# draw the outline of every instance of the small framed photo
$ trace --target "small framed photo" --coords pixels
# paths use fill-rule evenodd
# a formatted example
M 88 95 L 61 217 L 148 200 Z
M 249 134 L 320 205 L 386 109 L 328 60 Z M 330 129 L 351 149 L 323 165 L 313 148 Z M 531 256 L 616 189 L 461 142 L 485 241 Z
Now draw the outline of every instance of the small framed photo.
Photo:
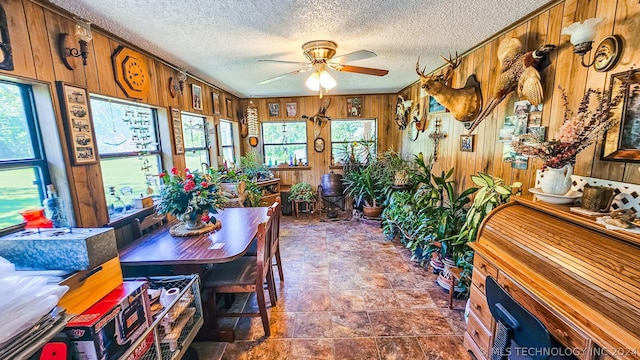
M 514 115 L 521 115 L 528 114 L 530 110 L 531 105 L 529 101 L 527 100 L 523 100 L 514 103 Z
M 429 99 L 428 113 L 435 113 L 444 112 L 447 110 L 444 105 L 442 105 L 432 96 L 430 96 Z
M 534 111 L 529 113 L 528 126 L 531 127 L 536 127 L 541 126 L 542 118 L 542 112 L 540 111 Z
M 317 152 L 323 152 L 325 148 L 325 142 L 323 138 L 319 137 L 317 137 L 314 141 L 314 150 Z
M 512 165 L 512 169 L 515 169 L 524 170 L 528 169 L 528 156 L 516 155 L 513 158 Z
M 202 110 L 202 91 L 200 86 L 195 84 L 192 84 L 192 105 L 193 109 L 198 110 Z
M 171 118 L 171 124 L 174 141 L 174 154 L 184 154 L 184 145 L 183 132 L 182 125 L 181 112 L 178 108 L 172 107 L 170 108 Z
M 360 97 L 356 97 L 352 98 L 347 98 L 347 115 L 350 117 L 361 117 L 362 115 L 362 98 Z
M 518 136 L 526 133 L 527 125 L 528 121 L 528 117 L 525 113 L 524 115 L 519 115 L 515 116 L 515 118 L 514 135 Z
M 515 150 L 511 144 L 512 143 L 505 143 L 503 147 L 503 149 L 502 158 L 503 162 L 513 162 L 515 159 L 516 154 Z
M 527 128 L 527 133 L 533 138 L 532 140 L 538 143 L 541 143 L 545 141 L 546 131 L 546 127 L 540 126 L 532 126 Z
M 218 93 L 216 92 L 212 92 L 212 99 L 213 113 L 216 114 L 220 114 L 220 98 Z
M 514 132 L 514 128 L 512 127 L 507 127 L 509 128 L 504 128 L 500 129 L 499 134 L 499 142 L 508 143 L 509 143 L 513 140 Z
M 95 141 L 95 135 L 89 101 L 88 92 L 85 87 L 74 85 L 60 81 L 56 82 L 67 139 L 69 146 L 70 155 L 73 165 L 84 165 L 95 164 L 98 160 L 97 147 Z
M 504 120 L 503 127 L 506 128 L 515 128 L 517 121 L 517 117 L 515 116 L 506 116 Z
M 295 102 L 288 102 L 285 104 L 286 108 L 286 116 L 289 117 L 296 117 L 297 115 L 297 103 Z
M 268 103 L 268 107 L 269 117 L 279 117 L 280 115 L 280 104 L 278 103 Z
M 543 104 L 541 103 L 537 105 L 531 105 L 530 108 L 529 112 L 531 113 L 536 112 L 542 112 L 543 108 Z
M 474 139 L 475 135 L 460 135 L 460 151 L 467 152 L 473 152 L 474 150 Z
M 233 119 L 233 104 L 231 99 L 230 98 L 226 98 L 226 114 L 228 119 Z

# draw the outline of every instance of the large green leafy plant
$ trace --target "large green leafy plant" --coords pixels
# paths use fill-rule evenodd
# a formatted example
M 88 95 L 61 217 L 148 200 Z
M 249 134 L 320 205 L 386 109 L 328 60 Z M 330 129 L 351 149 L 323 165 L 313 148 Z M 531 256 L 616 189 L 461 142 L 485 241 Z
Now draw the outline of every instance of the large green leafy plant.
M 385 184 L 382 176 L 383 172 L 382 169 L 383 165 L 376 160 L 372 160 L 363 168 L 356 168 L 346 173 L 342 180 L 345 187 L 344 192 L 353 197 L 357 204 L 362 204 L 371 207 L 383 206 L 386 201 Z
M 170 173 L 164 172 L 159 175 L 163 183 L 160 195 L 160 200 L 156 207 L 158 212 L 162 214 L 171 214 L 183 220 L 191 220 L 195 219 L 197 215 L 208 213 L 216 213 L 216 210 L 222 207 L 226 199 L 220 190 L 220 177 L 218 173 L 206 174 L 202 174 L 198 170 L 192 171 L 185 169 L 185 176 L 183 177 L 179 174 L 176 168 L 172 168 Z
M 291 187 L 290 191 L 289 200 L 301 201 L 314 202 L 317 200 L 317 192 L 312 186 L 312 185 L 306 182 L 300 182 L 295 184 Z

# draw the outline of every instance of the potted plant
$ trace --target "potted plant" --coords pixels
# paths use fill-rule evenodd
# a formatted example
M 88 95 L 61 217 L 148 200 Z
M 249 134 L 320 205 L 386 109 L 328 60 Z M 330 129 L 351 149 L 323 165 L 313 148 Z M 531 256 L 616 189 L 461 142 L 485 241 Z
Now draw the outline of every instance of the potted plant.
M 363 168 L 356 168 L 346 173 L 342 180 L 345 187 L 344 192 L 349 195 L 359 204 L 363 206 L 363 212 L 366 217 L 379 218 L 384 208 L 385 196 L 385 190 L 383 182 L 381 181 L 382 173 L 382 164 L 374 159 L 368 165 Z
M 382 154 L 379 161 L 382 161 L 384 165 L 385 177 L 391 181 L 393 186 L 402 187 L 409 185 L 410 175 L 410 171 L 411 169 L 408 162 L 397 152 L 392 149 L 389 149 Z
M 293 185 L 290 189 L 289 199 L 292 201 L 302 201 L 312 203 L 317 200 L 317 192 L 312 186 L 312 185 L 306 182 L 300 182 Z
M 245 155 L 240 158 L 240 168 L 242 172 L 246 175 L 249 180 L 256 180 L 272 178 L 273 175 L 267 166 L 261 163 L 260 156 L 256 151 L 250 150 Z

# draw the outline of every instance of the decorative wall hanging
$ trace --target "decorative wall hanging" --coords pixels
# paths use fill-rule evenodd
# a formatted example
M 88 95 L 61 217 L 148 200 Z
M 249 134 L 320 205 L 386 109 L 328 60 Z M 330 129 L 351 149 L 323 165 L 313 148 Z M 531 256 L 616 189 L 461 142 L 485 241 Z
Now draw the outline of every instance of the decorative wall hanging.
M 76 66 L 76 62 L 74 59 L 80 57 L 84 66 L 87 66 L 88 50 L 88 43 L 92 40 L 91 23 L 85 20 L 76 18 L 76 26 L 75 36 L 73 37 L 66 33 L 62 33 L 58 35 L 58 51 L 63 63 L 67 69 L 74 70 Z M 76 47 L 75 42 L 77 41 L 79 47 Z
M 56 83 L 61 107 L 61 112 L 63 116 L 65 129 L 68 142 L 71 160 L 74 165 L 85 165 L 97 163 L 98 157 L 90 106 L 87 88 L 58 81 Z
M 288 102 L 285 104 L 286 108 L 286 116 L 289 117 L 293 117 L 297 116 L 297 103 L 295 102 Z
M 434 142 L 433 158 L 433 162 L 436 162 L 438 157 L 438 150 L 440 141 L 446 138 L 447 136 L 446 134 L 442 132 L 442 121 L 440 117 L 436 118 L 434 131 L 429 134 L 429 138 Z
M 184 85 L 187 78 L 186 70 L 180 70 L 177 75 L 177 76 L 169 78 L 169 89 L 170 95 L 173 99 L 174 98 L 176 97 L 178 92 L 183 93 L 184 89 Z
M 230 98 L 226 98 L 226 114 L 228 119 L 233 119 L 233 106 L 232 101 Z
M 195 84 L 191 84 L 192 92 L 192 105 L 193 109 L 198 110 L 202 110 L 202 90 L 200 86 Z
M 147 97 L 150 85 L 149 72 L 145 59 L 142 55 L 130 49 L 120 45 L 113 54 L 112 59 L 116 83 L 123 91 L 127 97 L 141 100 Z
M 183 132 L 182 125 L 181 112 L 178 108 L 170 107 L 171 117 L 171 124 L 174 141 L 174 154 L 184 154 L 185 150 L 184 149 L 184 145 Z
M 11 45 L 10 40 L 7 21 L 7 17 L 5 12 L 2 6 L 0 4 L 0 70 L 14 70 Z
M 240 137 L 245 139 L 248 135 L 248 129 L 247 120 L 243 110 L 241 109 L 236 109 L 236 116 L 238 120 L 239 118 L 240 128 Z
M 629 161 L 636 162 L 640 161 L 640 69 L 634 69 L 624 72 L 611 75 L 609 95 L 609 99 L 615 96 L 614 92 L 619 91 L 624 81 L 628 81 L 623 99 L 612 112 L 609 121 L 618 121 L 617 125 L 607 131 L 602 149 L 601 157 L 605 160 L 610 160 Z
M 280 104 L 278 103 L 268 103 L 268 111 L 269 117 L 279 117 L 280 115 Z
M 214 114 L 220 114 L 220 98 L 218 93 L 216 92 L 212 92 L 212 109 Z
M 402 95 L 397 95 L 396 111 L 396 115 L 394 119 L 400 130 L 404 130 L 407 126 L 409 112 L 413 101 L 411 100 L 405 100 Z
M 606 37 L 600 41 L 596 48 L 595 55 L 592 62 L 585 62 L 585 55 L 591 51 L 597 30 L 596 29 L 597 25 L 605 19 L 602 18 L 591 18 L 581 22 L 576 22 L 562 29 L 561 35 L 571 35 L 570 41 L 573 46 L 573 52 L 581 57 L 581 62 L 582 66 L 587 67 L 593 66 L 596 71 L 603 72 L 611 70 L 616 64 L 619 59 L 623 49 L 623 43 L 622 38 L 618 35 L 611 35 Z
M 362 101 L 361 97 L 355 97 L 353 98 L 347 98 L 347 116 L 350 117 L 362 117 Z
M 457 52 L 454 60 L 449 54 L 449 59 L 441 58 L 449 64 L 445 71 L 432 75 L 424 75 L 424 69 L 420 72 L 419 65 L 419 58 L 416 64 L 416 72 L 420 76 L 421 88 L 436 101 L 450 111 L 456 120 L 466 122 L 470 121 L 476 118 L 482 107 L 482 96 L 479 84 L 474 74 L 469 76 L 464 87 L 459 89 L 454 89 L 449 86 L 449 82 L 453 75 L 453 71 L 462 64 Z M 430 102 L 429 112 L 431 112 L 431 100 Z M 437 106 L 434 101 L 433 106 Z
M 323 138 L 319 137 L 317 137 L 314 141 L 314 150 L 317 152 L 323 152 L 325 148 L 325 142 Z
M 410 141 L 416 141 L 418 136 L 420 132 L 424 132 L 427 126 L 427 120 L 426 122 L 427 117 L 420 110 L 421 108 L 420 103 L 416 103 L 414 107 L 409 116 L 409 123 L 407 133 Z
M 460 151 L 467 152 L 473 152 L 474 150 L 474 139 L 475 135 L 462 134 L 464 135 L 460 135 Z
M 321 130 L 331 118 L 326 116 L 326 112 L 331 102 L 331 98 L 325 97 L 317 113 L 310 117 L 302 114 L 302 118 L 313 122 L 314 128 L 314 138 L 318 138 Z
M 516 38 L 505 38 L 500 43 L 498 50 L 498 59 L 501 65 L 499 78 L 497 80 L 490 99 L 484 109 L 470 125 L 468 129 L 469 133 L 473 132 L 480 123 L 493 112 L 497 105 L 505 99 L 507 95 L 516 90 L 520 99 L 527 100 L 533 105 L 537 105 L 543 103 L 544 98 L 543 89 L 541 82 L 540 72 L 550 64 L 549 54 L 557 46 L 550 44 L 542 45 L 539 49 L 532 51 L 522 52 L 522 43 Z
M 246 118 L 248 129 L 249 144 L 253 147 L 256 147 L 258 144 L 259 128 L 258 121 L 258 108 L 254 105 L 252 101 L 250 101 L 246 111 Z

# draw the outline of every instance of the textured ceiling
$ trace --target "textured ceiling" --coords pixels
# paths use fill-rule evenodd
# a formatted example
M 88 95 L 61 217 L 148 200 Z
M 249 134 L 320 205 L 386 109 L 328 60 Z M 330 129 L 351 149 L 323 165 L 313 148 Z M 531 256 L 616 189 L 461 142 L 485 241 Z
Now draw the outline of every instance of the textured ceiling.
M 329 0 L 179 0 L 49 0 L 55 4 L 144 49 L 240 97 L 302 96 L 315 94 L 303 85 L 308 73 L 294 75 L 263 85 L 257 82 L 301 68 L 293 64 L 257 63 L 258 58 L 306 62 L 301 49 L 303 43 L 313 40 L 332 40 L 338 43 L 337 55 L 364 49 L 375 52 L 377 57 L 348 63 L 359 66 L 388 69 L 390 73 L 383 77 L 333 72 L 338 84 L 330 94 L 394 93 L 417 80 L 415 63 L 419 55 L 428 72 L 443 64 L 439 56 L 457 52 L 463 53 L 544 4 L 549 0 L 430 0 L 422 1 L 400 0 L 351 1 Z

